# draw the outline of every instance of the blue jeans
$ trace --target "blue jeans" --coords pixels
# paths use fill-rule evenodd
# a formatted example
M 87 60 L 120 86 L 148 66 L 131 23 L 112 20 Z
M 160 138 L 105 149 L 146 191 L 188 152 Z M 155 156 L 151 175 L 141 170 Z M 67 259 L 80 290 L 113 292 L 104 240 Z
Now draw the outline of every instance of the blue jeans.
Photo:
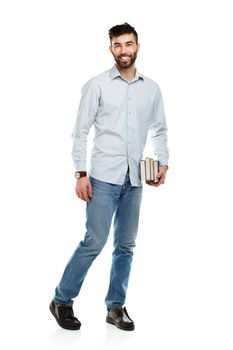
M 114 249 L 112 257 L 112 262 L 109 288 L 105 300 L 106 305 L 108 309 L 123 305 L 125 301 L 132 261 L 134 247 L 137 234 L 140 207 L 142 192 L 142 187 L 132 187 L 130 181 L 128 174 L 127 174 L 123 185 L 116 185 L 100 181 L 94 178 L 90 177 L 91 184 L 93 189 L 93 198 L 87 203 L 86 214 L 87 218 L 86 225 L 87 230 L 83 240 L 79 244 L 68 263 L 59 284 L 56 288 L 54 300 L 58 303 L 69 306 L 73 305 L 73 299 L 79 294 L 82 284 L 90 266 L 94 260 L 99 254 L 103 248 L 107 240 L 109 233 L 113 216 L 114 214 Z

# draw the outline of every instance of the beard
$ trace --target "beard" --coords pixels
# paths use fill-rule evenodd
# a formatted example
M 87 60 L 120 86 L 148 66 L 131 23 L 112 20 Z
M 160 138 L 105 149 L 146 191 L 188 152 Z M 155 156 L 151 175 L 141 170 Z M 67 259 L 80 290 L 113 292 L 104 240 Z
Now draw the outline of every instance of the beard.
M 116 56 L 113 54 L 115 61 L 118 67 L 122 69 L 130 68 L 134 63 L 137 57 L 137 51 L 134 51 L 136 52 L 130 55 L 125 54 L 117 56 Z

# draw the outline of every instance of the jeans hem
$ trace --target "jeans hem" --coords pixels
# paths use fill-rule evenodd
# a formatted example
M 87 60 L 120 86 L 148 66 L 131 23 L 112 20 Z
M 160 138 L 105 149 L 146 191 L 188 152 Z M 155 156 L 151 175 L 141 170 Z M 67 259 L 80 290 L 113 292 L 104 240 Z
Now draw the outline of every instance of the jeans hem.
M 109 311 L 113 309 L 118 307 L 122 307 L 123 305 L 120 303 L 116 304 L 111 305 L 113 306 L 107 306 L 107 311 Z
M 72 307 L 73 306 L 73 302 L 66 302 L 68 303 L 55 299 L 54 297 L 53 301 L 57 304 L 62 305 L 68 307 Z

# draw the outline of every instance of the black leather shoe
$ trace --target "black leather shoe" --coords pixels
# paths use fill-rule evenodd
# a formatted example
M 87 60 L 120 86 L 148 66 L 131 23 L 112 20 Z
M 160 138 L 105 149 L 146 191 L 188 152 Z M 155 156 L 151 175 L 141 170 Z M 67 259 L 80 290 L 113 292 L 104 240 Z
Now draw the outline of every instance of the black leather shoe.
M 119 328 L 123 330 L 127 330 L 129 331 L 134 330 L 135 326 L 133 321 L 129 316 L 125 307 L 124 308 L 120 306 L 112 309 L 108 311 L 106 319 L 106 322 L 114 325 Z
M 61 304 L 55 303 L 57 302 L 52 301 L 49 306 L 49 308 L 51 312 L 55 318 L 60 327 L 71 330 L 79 330 L 81 326 L 81 324 L 79 320 L 75 317 L 74 316 L 73 310 L 71 306 L 66 306 Z

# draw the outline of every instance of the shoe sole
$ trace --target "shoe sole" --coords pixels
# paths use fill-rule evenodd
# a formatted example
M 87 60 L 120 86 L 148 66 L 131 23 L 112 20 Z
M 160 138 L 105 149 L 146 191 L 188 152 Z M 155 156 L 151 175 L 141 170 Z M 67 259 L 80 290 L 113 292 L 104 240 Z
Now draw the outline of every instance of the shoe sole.
M 106 322 L 113 325 L 122 330 L 129 331 L 133 331 L 135 329 L 134 325 L 128 328 L 123 327 L 117 324 L 114 320 L 107 316 L 106 318 Z
M 57 317 L 57 316 L 54 311 L 51 304 L 50 303 L 49 308 L 52 314 L 56 320 L 56 321 L 60 327 L 64 328 L 62 329 L 75 330 L 79 330 L 81 326 L 82 325 L 75 326 L 75 327 L 63 325 L 59 320 Z

